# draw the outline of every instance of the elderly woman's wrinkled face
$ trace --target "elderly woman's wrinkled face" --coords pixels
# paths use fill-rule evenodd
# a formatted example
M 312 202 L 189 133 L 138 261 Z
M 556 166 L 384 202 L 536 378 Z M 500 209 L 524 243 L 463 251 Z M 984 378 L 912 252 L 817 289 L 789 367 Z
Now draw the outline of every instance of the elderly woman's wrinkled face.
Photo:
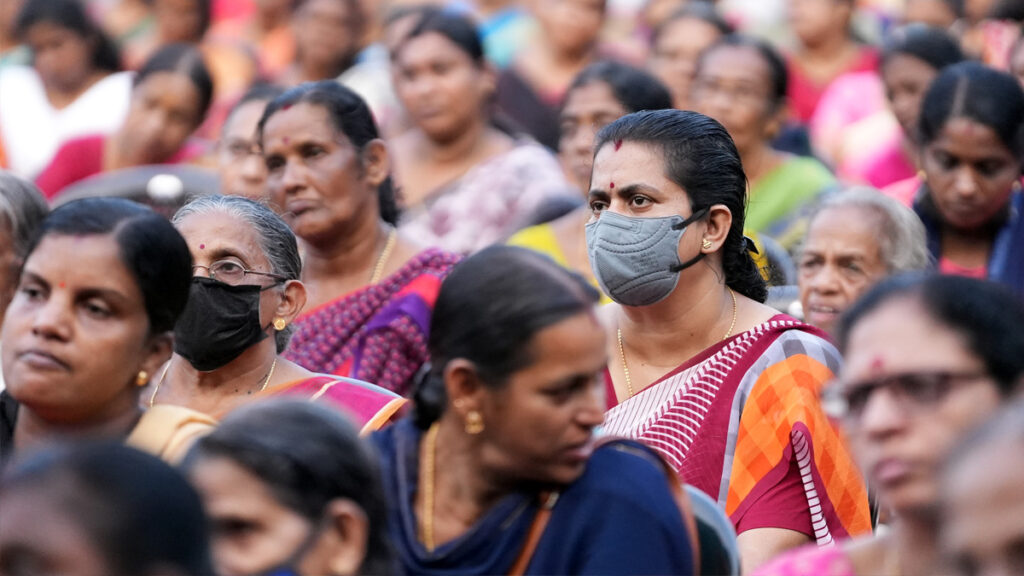
M 838 317 L 872 286 L 888 274 L 888 266 L 883 260 L 879 241 L 881 220 L 878 215 L 867 209 L 855 207 L 827 208 L 816 216 L 810 226 L 798 262 L 798 281 L 800 298 L 806 322 L 830 332 L 835 328 Z
M 359 150 L 342 133 L 338 132 L 328 111 L 320 105 L 300 103 L 275 112 L 265 123 L 262 140 L 263 155 L 268 172 L 267 187 L 271 199 L 297 236 L 308 241 L 336 238 L 350 230 L 370 214 L 377 214 L 378 188 L 386 175 L 387 154 L 375 155 Z
M 483 444 L 481 455 L 485 467 L 503 476 L 529 482 L 569 484 L 580 476 L 593 449 L 593 430 L 603 421 L 604 403 L 604 384 L 600 375 L 607 363 L 604 332 L 593 314 L 580 313 L 542 330 L 535 335 L 529 344 L 534 362 L 514 373 L 500 388 L 487 390 L 480 411 L 486 428 L 479 435 Z
M 67 423 L 94 422 L 108 414 L 133 409 L 137 401 L 136 377 L 141 369 L 153 374 L 169 354 L 152 346 L 148 318 L 142 293 L 137 280 L 122 261 L 120 248 L 112 235 L 67 236 L 50 234 L 42 240 L 26 261 L 15 296 L 7 310 L 3 330 L 3 371 L 8 389 L 19 402 L 42 418 Z
M 986 225 L 1005 208 L 1014 186 L 1021 176 L 1021 163 L 1005 145 L 992 128 L 967 118 L 958 117 L 948 120 L 934 140 L 924 146 L 922 153 L 922 167 L 926 175 L 931 196 L 945 224 L 953 228 L 966 231 L 976 230 Z
M 852 448 L 869 483 L 878 489 L 881 497 L 896 513 L 931 510 L 938 503 L 939 465 L 956 442 L 969 430 L 993 414 L 1001 404 L 1000 389 L 988 374 L 983 360 L 969 350 L 962 335 L 931 318 L 915 296 L 892 299 L 860 319 L 849 334 L 840 382 L 835 384 L 848 400 L 848 410 L 844 421 Z
M 727 129 L 737 148 L 742 154 L 761 145 L 778 131 L 781 119 L 776 106 L 772 102 L 773 82 L 769 65 L 755 48 L 743 46 L 719 46 L 705 54 L 691 88 L 691 104 L 695 110 L 715 119 Z
M 944 479 L 943 517 L 941 534 L 942 552 L 954 568 L 954 573 L 963 575 L 1014 576 L 1024 573 L 1024 460 L 1018 457 L 1022 448 L 1019 439 L 1009 438 L 1002 441 L 995 441 L 965 456 L 961 461 L 954 463 Z

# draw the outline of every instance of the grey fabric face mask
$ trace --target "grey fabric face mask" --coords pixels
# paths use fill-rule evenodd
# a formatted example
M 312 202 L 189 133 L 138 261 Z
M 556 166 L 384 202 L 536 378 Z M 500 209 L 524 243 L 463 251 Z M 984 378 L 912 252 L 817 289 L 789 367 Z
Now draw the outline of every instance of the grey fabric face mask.
M 647 306 L 663 300 L 673 292 L 679 280 L 679 272 L 705 257 L 703 252 L 684 263 L 680 262 L 678 254 L 679 242 L 687 226 L 707 213 L 706 207 L 685 219 L 678 215 L 658 218 L 634 218 L 606 211 L 596 220 L 587 224 L 585 228 L 588 254 L 593 272 L 601 288 L 613 301 L 626 306 Z

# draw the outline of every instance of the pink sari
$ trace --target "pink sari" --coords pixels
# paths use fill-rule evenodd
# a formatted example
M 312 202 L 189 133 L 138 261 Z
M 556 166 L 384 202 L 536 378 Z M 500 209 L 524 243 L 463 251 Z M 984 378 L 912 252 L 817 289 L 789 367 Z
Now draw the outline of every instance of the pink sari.
M 262 392 L 263 398 L 278 397 L 296 397 L 327 405 L 345 414 L 360 428 L 360 435 L 365 435 L 379 429 L 392 420 L 406 404 L 407 400 L 392 392 L 375 385 L 356 380 L 325 375 L 319 375 L 314 377 L 287 383 Z

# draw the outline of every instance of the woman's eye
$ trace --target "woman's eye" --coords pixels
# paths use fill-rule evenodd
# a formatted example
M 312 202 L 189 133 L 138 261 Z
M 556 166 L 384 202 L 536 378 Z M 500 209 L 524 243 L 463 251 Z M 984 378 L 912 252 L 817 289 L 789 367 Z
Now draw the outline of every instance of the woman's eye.
M 89 315 L 99 318 L 108 318 L 111 314 L 109 308 L 103 303 L 91 301 L 87 301 L 82 306 Z
M 642 207 L 650 204 L 651 200 L 643 196 L 635 196 L 630 199 L 631 206 L 632 205 L 635 207 Z
M 275 172 L 283 167 L 285 163 L 283 159 L 279 157 L 268 157 L 265 161 L 266 169 L 267 167 L 268 172 Z
M 20 288 L 20 292 L 30 299 L 34 300 L 42 297 L 43 293 L 42 289 L 37 286 L 33 285 L 25 285 Z

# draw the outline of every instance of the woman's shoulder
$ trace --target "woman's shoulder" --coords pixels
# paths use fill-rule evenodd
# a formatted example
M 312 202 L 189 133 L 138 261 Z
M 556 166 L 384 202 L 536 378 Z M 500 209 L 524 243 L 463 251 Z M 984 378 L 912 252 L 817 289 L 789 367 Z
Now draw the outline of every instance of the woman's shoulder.
M 810 356 L 820 360 L 826 360 L 837 369 L 840 358 L 839 352 L 826 333 L 817 328 L 784 314 L 778 314 L 760 326 L 760 329 L 775 334 L 775 338 L 765 353 L 775 353 L 782 358 L 787 358 L 799 355 Z
M 604 438 L 599 441 L 586 465 L 583 475 L 565 491 L 567 496 L 571 492 L 586 493 L 588 498 L 607 503 L 627 501 L 633 506 L 637 506 L 649 513 L 662 514 L 657 509 L 671 497 L 670 481 L 674 481 L 674 477 L 654 450 L 639 442 L 623 438 Z M 672 514 L 677 514 L 678 509 L 673 507 Z M 629 478 L 629 482 L 623 482 L 622 478 Z

